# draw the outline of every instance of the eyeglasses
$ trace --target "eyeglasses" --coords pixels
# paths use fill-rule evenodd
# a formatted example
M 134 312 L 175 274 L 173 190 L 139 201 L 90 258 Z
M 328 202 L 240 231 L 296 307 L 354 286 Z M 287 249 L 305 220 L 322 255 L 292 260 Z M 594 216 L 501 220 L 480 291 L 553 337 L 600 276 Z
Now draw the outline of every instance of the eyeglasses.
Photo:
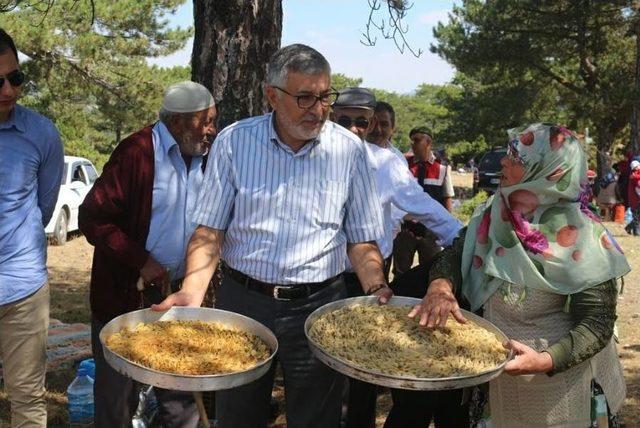
M 358 128 L 363 129 L 368 128 L 369 124 L 369 120 L 363 117 L 359 117 L 355 119 L 343 115 L 339 117 L 335 122 L 348 129 L 353 125 Z
M 25 74 L 19 70 L 14 70 L 6 75 L 5 77 L 0 77 L 0 87 L 1 89 L 4 85 L 6 79 L 11 85 L 11 86 L 16 87 L 21 86 L 25 79 Z
M 282 88 L 276 86 L 272 86 L 275 88 L 296 99 L 298 107 L 302 109 L 309 109 L 313 107 L 319 101 L 325 107 L 330 105 L 334 103 L 338 97 L 338 92 L 329 92 L 317 95 L 313 94 L 295 95 L 292 94 Z

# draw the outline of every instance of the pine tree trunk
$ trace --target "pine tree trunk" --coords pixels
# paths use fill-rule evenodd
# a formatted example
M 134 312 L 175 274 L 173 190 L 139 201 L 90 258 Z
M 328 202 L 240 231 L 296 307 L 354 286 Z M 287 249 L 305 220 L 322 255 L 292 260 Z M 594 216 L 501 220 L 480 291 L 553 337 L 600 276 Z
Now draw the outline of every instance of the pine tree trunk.
M 282 24 L 282 0 L 194 0 L 194 13 L 195 33 L 192 57 L 192 80 L 201 83 L 210 89 L 217 103 L 219 115 L 218 121 L 219 129 L 237 120 L 251 116 L 266 113 L 267 103 L 263 93 L 263 86 L 268 59 L 280 47 Z

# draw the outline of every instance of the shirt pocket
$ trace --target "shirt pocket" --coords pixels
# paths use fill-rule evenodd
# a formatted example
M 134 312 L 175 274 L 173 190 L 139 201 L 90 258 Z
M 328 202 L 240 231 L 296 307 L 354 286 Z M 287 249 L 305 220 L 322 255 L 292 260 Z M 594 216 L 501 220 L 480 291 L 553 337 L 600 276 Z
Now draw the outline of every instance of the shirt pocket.
M 342 223 L 346 211 L 347 191 L 346 183 L 333 180 L 319 180 L 316 187 L 315 198 L 315 210 L 318 222 L 323 227 L 329 227 L 333 229 L 338 229 Z

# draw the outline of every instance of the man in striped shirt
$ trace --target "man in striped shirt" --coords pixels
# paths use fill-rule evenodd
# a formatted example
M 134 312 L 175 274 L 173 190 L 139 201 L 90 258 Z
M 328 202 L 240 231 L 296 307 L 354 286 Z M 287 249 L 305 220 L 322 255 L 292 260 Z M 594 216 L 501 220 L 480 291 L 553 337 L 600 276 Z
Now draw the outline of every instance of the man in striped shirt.
M 363 143 L 346 129 L 327 121 L 330 105 L 338 96 L 330 88 L 330 66 L 322 55 L 310 47 L 298 44 L 285 47 L 276 52 L 269 63 L 265 91 L 273 113 L 240 121 L 221 131 L 212 147 L 195 221 L 200 225 L 192 236 L 187 252 L 186 275 L 183 288 L 154 309 L 163 310 L 173 305 L 199 306 L 207 284 L 220 257 L 228 264 L 225 278 L 216 295 L 216 307 L 250 316 L 272 329 L 279 341 L 279 359 L 284 373 L 287 423 L 289 427 L 335 427 L 339 425 L 343 378 L 313 357 L 307 344 L 303 329 L 304 320 L 315 308 L 347 296 L 342 274 L 347 254 L 366 293 L 376 295 L 383 304 L 393 295 L 383 276 L 383 261 L 375 240 L 383 235 L 382 217 Z M 264 427 L 267 423 L 275 366 L 267 374 L 252 384 L 216 394 L 216 413 L 220 427 Z

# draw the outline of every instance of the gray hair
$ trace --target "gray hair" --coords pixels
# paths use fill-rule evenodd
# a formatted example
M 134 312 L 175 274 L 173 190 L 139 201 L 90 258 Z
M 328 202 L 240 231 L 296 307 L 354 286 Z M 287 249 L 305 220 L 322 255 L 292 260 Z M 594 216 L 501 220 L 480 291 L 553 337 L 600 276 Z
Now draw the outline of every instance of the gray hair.
M 325 74 L 331 76 L 331 69 L 329 64 L 325 57 L 316 50 L 308 46 L 301 44 L 293 44 L 280 49 L 272 55 L 267 67 L 266 84 L 270 86 L 285 86 L 289 71 L 308 75 Z

